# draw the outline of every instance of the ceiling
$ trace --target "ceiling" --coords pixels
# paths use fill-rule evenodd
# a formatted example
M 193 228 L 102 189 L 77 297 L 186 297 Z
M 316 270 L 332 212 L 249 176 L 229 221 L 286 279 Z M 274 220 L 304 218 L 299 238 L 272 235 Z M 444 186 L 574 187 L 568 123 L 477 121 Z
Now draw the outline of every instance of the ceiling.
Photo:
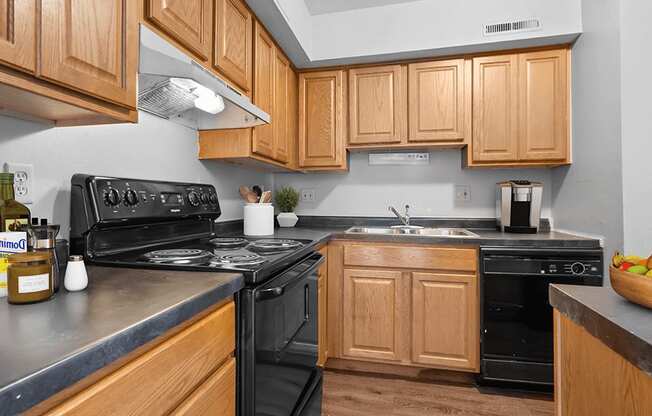
M 310 14 L 315 15 L 333 13 L 365 8 L 378 7 L 394 4 L 412 2 L 422 0 L 304 0 Z

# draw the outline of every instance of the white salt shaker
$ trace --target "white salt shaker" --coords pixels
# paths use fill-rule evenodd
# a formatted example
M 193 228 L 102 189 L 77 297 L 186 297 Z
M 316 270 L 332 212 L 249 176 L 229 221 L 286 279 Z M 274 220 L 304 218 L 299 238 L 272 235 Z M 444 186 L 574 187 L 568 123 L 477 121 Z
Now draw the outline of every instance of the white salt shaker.
M 88 278 L 86 268 L 83 260 L 83 256 L 74 255 L 69 257 L 65 274 L 64 285 L 67 291 L 80 291 L 85 289 L 88 284 Z

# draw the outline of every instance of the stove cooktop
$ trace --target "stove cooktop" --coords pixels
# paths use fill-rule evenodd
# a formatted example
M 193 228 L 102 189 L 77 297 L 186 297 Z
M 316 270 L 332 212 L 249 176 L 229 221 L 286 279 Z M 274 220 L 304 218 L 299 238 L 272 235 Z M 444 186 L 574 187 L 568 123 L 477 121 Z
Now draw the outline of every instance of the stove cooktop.
M 276 272 L 292 264 L 310 253 L 312 249 L 310 240 L 293 240 L 243 237 L 237 236 L 185 241 L 153 248 L 125 252 L 95 258 L 91 262 L 95 264 L 116 266 L 176 270 L 215 271 L 235 271 L 242 272 L 247 283 L 258 283 L 265 280 Z

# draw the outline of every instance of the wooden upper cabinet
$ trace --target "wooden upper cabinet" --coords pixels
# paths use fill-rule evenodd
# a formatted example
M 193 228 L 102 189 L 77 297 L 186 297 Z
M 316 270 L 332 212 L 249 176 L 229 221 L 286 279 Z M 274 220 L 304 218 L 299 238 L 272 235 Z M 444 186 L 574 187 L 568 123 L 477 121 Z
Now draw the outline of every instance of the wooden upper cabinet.
M 349 144 L 400 143 L 407 135 L 407 79 L 404 67 L 397 65 L 390 65 L 381 67 L 357 68 L 349 70 Z
M 412 276 L 412 362 L 424 365 L 462 370 L 478 370 L 479 360 L 479 311 L 477 279 L 475 275 L 420 273 L 414 272 Z
M 36 15 L 36 0 L 0 0 L 0 63 L 4 63 L 22 70 L 26 70 L 33 73 L 36 69 L 36 36 L 37 32 Z
M 288 162 L 288 167 L 292 169 L 298 169 L 298 89 L 298 74 L 291 68 L 289 68 L 288 91 L 288 103 L 289 107 L 288 116 L 288 145 L 289 149 Z
M 417 63 L 409 65 L 409 142 L 415 142 L 464 141 L 465 133 L 465 62 L 462 58 L 454 60 Z
M 477 161 L 515 161 L 518 157 L 518 60 L 517 55 L 504 55 L 473 58 L 473 159 Z
M 203 60 L 208 62 L 211 51 L 213 26 L 212 22 L 213 0 L 148 0 L 146 13 L 148 20 L 175 40 Z
M 271 158 L 275 158 L 273 122 L 274 124 L 274 112 L 275 94 L 274 87 L 275 47 L 271 37 L 257 21 L 255 27 L 254 39 L 255 69 L 253 99 L 254 104 L 272 116 L 271 124 L 264 125 L 255 127 L 253 131 L 253 145 L 252 149 L 254 153 Z
M 216 0 L 215 13 L 215 20 L 216 30 L 214 44 L 214 61 L 212 65 L 246 92 L 250 92 L 252 87 L 253 65 L 252 53 L 253 39 L 253 16 L 242 0 Z
M 89 0 L 85 1 L 61 0 L 49 0 L 41 3 L 41 44 L 40 49 L 41 63 L 40 68 L 41 76 L 50 80 L 98 97 L 134 108 L 136 107 L 136 78 L 138 61 L 138 2 L 127 0 Z
M 567 158 L 569 138 L 569 116 L 568 101 L 569 91 L 568 87 L 567 50 L 545 51 L 519 54 L 519 130 L 518 151 L 519 159 L 527 161 L 550 160 L 562 160 Z
M 409 313 L 409 297 L 405 294 L 404 283 L 409 281 L 409 275 L 405 280 L 401 271 L 345 269 L 343 276 L 343 293 L 342 297 L 343 309 L 343 330 L 342 334 L 343 354 L 346 357 L 390 361 L 401 361 L 404 357 L 404 349 L 408 342 L 408 337 L 405 331 Z
M 275 96 L 272 120 L 272 124 L 274 132 L 274 158 L 278 161 L 285 163 L 289 161 L 289 127 L 288 123 L 289 117 L 289 103 L 290 105 L 288 85 L 290 76 L 289 73 L 291 70 L 289 62 L 277 48 L 274 61 L 274 84 Z
M 345 75 L 343 70 L 335 70 L 333 71 L 325 71 L 301 73 L 299 80 L 299 164 L 300 168 L 317 169 L 346 169 L 346 152 L 344 144 L 345 136 L 345 111 L 346 105 L 345 84 Z

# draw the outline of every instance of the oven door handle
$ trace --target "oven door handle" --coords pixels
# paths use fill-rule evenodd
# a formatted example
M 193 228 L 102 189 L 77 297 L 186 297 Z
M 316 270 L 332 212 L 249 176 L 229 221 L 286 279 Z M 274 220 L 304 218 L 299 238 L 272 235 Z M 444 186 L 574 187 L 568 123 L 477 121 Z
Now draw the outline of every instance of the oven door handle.
M 303 279 L 304 276 L 312 273 L 324 262 L 325 258 L 319 253 L 315 253 L 302 262 L 293 267 L 290 271 L 308 262 L 312 263 L 310 267 L 304 271 L 303 271 L 293 279 L 287 282 L 282 285 L 258 291 L 255 296 L 256 300 L 262 301 L 276 298 L 282 296 L 286 290 L 290 288 Z

